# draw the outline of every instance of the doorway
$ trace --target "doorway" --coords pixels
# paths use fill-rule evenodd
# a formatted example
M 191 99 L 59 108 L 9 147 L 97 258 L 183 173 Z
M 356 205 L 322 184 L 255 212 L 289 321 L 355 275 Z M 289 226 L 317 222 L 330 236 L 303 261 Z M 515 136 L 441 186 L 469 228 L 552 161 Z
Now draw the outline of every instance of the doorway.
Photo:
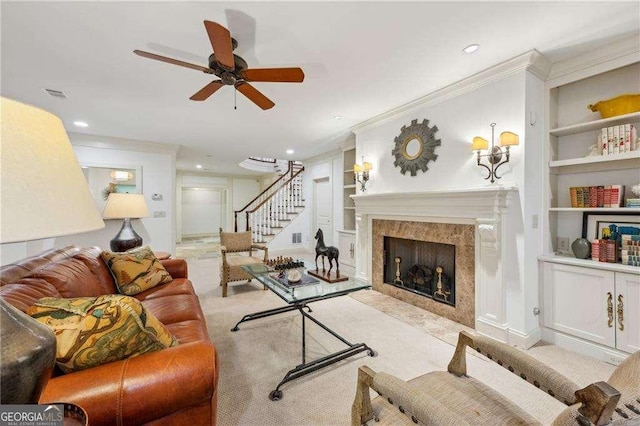
M 333 245 L 333 193 L 330 179 L 327 176 L 326 178 L 316 179 L 314 181 L 314 211 L 312 235 L 315 235 L 316 229 L 321 229 L 323 233 L 325 245 L 328 246 Z

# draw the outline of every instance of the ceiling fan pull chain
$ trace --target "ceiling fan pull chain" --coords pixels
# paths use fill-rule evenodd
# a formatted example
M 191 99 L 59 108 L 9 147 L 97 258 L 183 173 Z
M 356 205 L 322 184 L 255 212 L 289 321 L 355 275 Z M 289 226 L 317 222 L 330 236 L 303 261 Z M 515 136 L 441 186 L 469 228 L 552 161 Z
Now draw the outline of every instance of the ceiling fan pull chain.
M 237 86 L 236 88 L 234 84 L 234 110 L 237 110 Z

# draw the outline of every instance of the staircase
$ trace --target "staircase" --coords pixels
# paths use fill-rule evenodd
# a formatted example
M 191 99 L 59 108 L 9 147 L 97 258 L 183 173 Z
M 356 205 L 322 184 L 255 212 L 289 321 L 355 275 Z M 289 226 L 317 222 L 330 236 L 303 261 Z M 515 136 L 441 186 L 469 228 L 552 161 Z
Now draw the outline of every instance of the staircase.
M 302 195 L 302 174 L 304 167 L 298 162 L 289 161 L 287 171 L 261 193 L 240 210 L 234 211 L 234 230 L 238 233 L 239 221 L 244 217 L 244 231 L 251 229 L 253 241 L 257 243 L 266 243 L 285 228 L 304 208 L 304 199 Z

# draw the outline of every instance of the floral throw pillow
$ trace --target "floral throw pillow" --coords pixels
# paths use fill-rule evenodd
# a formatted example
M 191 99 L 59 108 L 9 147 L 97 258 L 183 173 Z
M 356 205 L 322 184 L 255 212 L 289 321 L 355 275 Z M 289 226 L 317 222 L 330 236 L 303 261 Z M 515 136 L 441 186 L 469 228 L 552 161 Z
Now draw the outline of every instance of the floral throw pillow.
M 66 298 L 43 297 L 26 311 L 29 315 L 52 329 L 56 337 L 56 363 L 64 373 L 68 373 L 166 348 L 177 345 L 177 340 L 137 299 L 127 296 L 114 294 L 96 297 Z
M 118 252 L 102 251 L 101 256 L 111 272 L 119 292 L 123 294 L 131 296 L 142 292 L 157 285 L 167 283 L 172 281 L 172 277 L 156 257 L 148 246 L 145 246 L 125 252 Z

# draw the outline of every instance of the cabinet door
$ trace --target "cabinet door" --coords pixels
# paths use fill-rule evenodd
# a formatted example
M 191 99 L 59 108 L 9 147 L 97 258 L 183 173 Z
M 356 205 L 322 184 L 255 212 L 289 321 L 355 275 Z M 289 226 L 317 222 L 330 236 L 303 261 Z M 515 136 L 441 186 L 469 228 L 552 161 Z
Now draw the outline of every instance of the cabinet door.
M 616 294 L 615 298 L 616 302 L 616 326 L 617 330 L 616 345 L 618 349 L 631 353 L 640 350 L 640 275 L 624 273 L 616 273 L 615 278 Z
M 544 305 L 543 320 L 546 327 L 604 345 L 615 347 L 614 287 L 614 272 L 552 263 L 545 263 L 544 270 Z
M 355 236 L 349 233 L 339 232 L 339 242 L 338 246 L 340 254 L 339 259 L 340 264 L 355 266 Z

